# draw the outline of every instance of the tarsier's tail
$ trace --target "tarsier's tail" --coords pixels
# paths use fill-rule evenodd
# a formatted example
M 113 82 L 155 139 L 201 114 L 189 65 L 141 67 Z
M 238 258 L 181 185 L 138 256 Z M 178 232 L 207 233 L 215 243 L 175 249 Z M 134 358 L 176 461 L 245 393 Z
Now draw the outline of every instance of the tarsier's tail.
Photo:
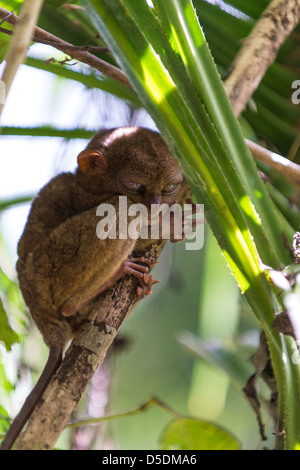
M 0 450 L 10 450 L 25 424 L 31 415 L 50 380 L 51 376 L 55 373 L 62 360 L 62 350 L 58 347 L 50 347 L 49 356 L 43 371 L 38 381 L 30 394 L 25 401 L 20 411 L 13 421 L 1 445 Z

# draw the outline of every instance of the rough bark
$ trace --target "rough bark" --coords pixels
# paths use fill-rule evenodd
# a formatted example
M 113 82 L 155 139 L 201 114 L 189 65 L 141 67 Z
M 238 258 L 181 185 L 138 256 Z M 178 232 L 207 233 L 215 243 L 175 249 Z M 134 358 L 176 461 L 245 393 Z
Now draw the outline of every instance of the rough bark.
M 291 33 L 299 21 L 300 11 L 300 0 L 273 0 L 256 23 L 251 33 L 245 40 L 231 67 L 230 72 L 224 84 L 225 89 L 231 103 L 236 116 L 239 116 L 245 107 L 248 101 L 258 86 L 265 72 L 275 59 L 279 49 L 285 40 Z

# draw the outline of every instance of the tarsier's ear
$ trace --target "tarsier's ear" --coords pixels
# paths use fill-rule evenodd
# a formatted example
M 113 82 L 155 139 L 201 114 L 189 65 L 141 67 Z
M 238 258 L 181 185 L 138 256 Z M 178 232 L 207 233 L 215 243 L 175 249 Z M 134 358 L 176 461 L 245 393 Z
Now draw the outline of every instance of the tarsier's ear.
M 94 173 L 104 173 L 107 168 L 107 163 L 104 157 L 100 152 L 93 150 L 85 150 L 80 152 L 77 158 L 77 160 L 80 170 L 84 173 L 88 175 L 92 175 Z

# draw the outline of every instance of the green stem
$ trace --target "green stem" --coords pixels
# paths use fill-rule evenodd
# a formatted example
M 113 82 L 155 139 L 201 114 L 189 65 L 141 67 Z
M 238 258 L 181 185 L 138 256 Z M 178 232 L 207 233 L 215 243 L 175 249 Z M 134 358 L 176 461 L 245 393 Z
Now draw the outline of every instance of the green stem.
M 17 197 L 12 199 L 3 200 L 0 200 L 0 211 L 7 209 L 15 205 L 18 205 L 24 203 L 31 202 L 34 196 L 25 196 L 21 197 Z
M 83 129 L 59 129 L 48 126 L 32 127 L 18 127 L 4 126 L 0 128 L 0 134 L 9 136 L 10 135 L 24 137 L 24 136 L 47 137 L 58 137 L 66 139 L 72 139 L 76 138 L 81 139 L 90 139 L 96 131 Z
M 104 416 L 95 418 L 89 418 L 72 422 L 67 425 L 66 428 L 71 428 L 95 424 L 99 423 L 103 421 L 109 421 L 113 420 L 127 417 L 139 414 L 146 411 L 153 406 L 157 406 L 172 416 L 173 418 L 178 419 L 181 417 L 178 413 L 173 410 L 165 403 L 159 399 L 155 397 L 151 397 L 151 398 L 141 405 L 135 409 L 129 411 L 108 416 Z

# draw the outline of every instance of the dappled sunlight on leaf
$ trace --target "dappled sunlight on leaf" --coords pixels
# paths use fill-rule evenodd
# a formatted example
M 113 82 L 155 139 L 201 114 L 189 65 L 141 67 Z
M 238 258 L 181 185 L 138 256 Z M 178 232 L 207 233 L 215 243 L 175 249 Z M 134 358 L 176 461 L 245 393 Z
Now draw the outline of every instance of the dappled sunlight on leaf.
M 178 419 L 171 423 L 164 432 L 161 438 L 162 448 L 164 450 L 236 450 L 240 449 L 240 444 L 232 435 L 218 426 L 211 423 L 195 419 Z
M 15 343 L 19 341 L 18 336 L 10 326 L 2 303 L 1 298 L 0 299 L 0 342 L 4 343 L 5 346 L 7 350 L 8 351 L 12 350 L 11 349 L 12 344 Z

